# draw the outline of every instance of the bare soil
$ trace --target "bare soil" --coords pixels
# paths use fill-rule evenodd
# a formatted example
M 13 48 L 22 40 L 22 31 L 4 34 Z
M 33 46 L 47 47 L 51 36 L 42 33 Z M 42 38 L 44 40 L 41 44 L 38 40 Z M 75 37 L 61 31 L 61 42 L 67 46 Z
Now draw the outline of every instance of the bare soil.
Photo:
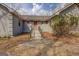
M 2 38 L 0 41 L 0 53 L 1 51 L 0 56 L 2 52 L 3 55 L 3 52 L 5 56 L 5 54 L 10 56 L 12 55 L 13 56 L 79 56 L 79 37 L 77 36 L 71 36 L 71 35 L 58 37 L 56 36 L 52 36 L 51 38 L 47 38 L 41 39 L 40 40 L 36 39 L 32 40 L 32 38 L 30 41 L 29 35 L 23 35 L 19 36 L 7 39 L 3 40 Z
M 30 35 L 28 34 L 22 34 L 24 35 L 20 35 L 16 37 L 8 38 L 0 38 L 0 52 L 3 52 L 12 47 L 22 43 L 30 39 Z

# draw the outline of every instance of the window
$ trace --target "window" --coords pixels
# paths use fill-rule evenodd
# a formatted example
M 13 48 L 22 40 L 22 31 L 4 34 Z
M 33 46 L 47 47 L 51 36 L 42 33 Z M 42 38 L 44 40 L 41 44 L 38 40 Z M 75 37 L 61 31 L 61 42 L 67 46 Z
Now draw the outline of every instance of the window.
M 21 25 L 20 22 L 20 20 L 18 24 L 20 26 Z

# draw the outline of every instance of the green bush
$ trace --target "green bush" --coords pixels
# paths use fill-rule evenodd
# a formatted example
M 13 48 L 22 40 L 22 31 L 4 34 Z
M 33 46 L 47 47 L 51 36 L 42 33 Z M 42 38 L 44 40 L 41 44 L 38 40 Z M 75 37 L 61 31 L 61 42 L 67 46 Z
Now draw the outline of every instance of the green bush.
M 74 25 L 76 27 L 78 24 L 78 17 L 77 17 L 70 15 L 71 16 L 63 15 L 65 16 L 59 15 L 57 15 L 53 17 L 51 23 L 53 30 L 55 35 L 65 35 L 69 33 L 69 32 L 72 28 Z

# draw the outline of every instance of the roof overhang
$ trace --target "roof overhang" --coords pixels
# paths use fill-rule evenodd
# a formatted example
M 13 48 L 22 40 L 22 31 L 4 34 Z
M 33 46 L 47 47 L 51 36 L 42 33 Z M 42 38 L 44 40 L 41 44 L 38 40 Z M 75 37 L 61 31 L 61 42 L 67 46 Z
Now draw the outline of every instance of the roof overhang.
M 50 21 L 48 20 L 52 17 L 50 16 L 40 16 L 28 15 L 20 15 L 21 18 L 25 21 Z

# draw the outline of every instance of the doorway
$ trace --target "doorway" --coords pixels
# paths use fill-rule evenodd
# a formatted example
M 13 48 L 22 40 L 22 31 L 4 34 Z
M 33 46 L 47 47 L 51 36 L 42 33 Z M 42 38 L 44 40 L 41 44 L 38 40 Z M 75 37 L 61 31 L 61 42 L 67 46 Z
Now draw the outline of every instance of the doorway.
M 41 35 L 39 28 L 39 26 L 40 22 L 36 21 L 34 21 L 32 27 L 33 25 L 32 30 L 32 38 L 37 39 L 41 39 L 42 38 Z
M 36 20 L 34 23 L 35 27 L 38 23 Z

